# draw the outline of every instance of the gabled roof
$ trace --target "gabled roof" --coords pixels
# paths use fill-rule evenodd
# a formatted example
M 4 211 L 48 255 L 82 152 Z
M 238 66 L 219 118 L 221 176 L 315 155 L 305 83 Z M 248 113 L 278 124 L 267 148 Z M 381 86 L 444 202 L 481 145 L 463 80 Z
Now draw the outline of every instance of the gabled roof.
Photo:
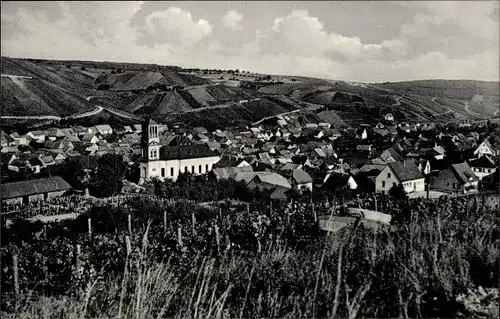
M 299 184 L 313 183 L 311 182 L 313 181 L 311 177 L 311 176 L 301 169 L 296 169 L 292 171 L 292 176 L 295 181 Z
M 473 173 L 469 165 L 465 162 L 464 163 L 452 164 L 451 169 L 452 171 L 460 182 L 465 183 L 472 181 L 478 181 L 478 180 L 477 176 Z
M 40 179 L 10 183 L 2 184 L 1 186 L 1 196 L 2 200 L 21 197 L 30 195 L 39 194 L 58 191 L 64 191 L 72 188 L 65 180 L 58 176 L 56 177 L 44 178 Z
M 191 144 L 193 145 L 188 145 L 168 146 L 162 147 L 160 153 L 160 159 L 165 160 L 197 158 L 212 157 L 218 156 L 218 154 L 213 151 L 205 144 Z
M 397 178 L 400 182 L 404 182 L 422 178 L 424 178 L 424 177 L 414 162 L 410 160 L 403 163 L 399 162 L 395 162 L 388 164 L 391 169 L 394 173 Z
M 278 174 L 273 172 L 270 172 L 265 174 L 259 173 L 252 180 L 258 179 L 260 182 L 272 185 L 280 186 L 284 188 L 291 188 L 290 184 L 286 178 Z
M 112 130 L 111 126 L 106 124 L 102 125 L 97 125 L 95 126 L 98 132 L 101 133 L 104 131 Z
M 470 160 L 469 163 L 470 167 L 489 168 L 495 168 L 496 166 L 495 162 L 489 157 L 487 155 L 483 155 L 483 156 L 477 159 Z
M 213 171 L 215 175 L 218 179 L 223 179 L 234 178 L 238 173 L 247 172 L 253 172 L 253 168 L 250 166 L 244 166 L 242 167 L 222 167 L 214 168 Z

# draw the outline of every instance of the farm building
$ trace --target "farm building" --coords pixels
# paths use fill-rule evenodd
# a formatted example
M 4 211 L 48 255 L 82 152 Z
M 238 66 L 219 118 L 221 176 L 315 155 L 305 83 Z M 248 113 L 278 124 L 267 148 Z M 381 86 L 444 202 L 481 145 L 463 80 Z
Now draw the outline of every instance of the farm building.
M 72 188 L 65 180 L 60 177 L 52 177 L 48 178 L 2 184 L 1 187 L 1 195 L 2 203 L 9 204 L 25 204 L 31 202 L 39 201 L 63 195 L 64 193 Z

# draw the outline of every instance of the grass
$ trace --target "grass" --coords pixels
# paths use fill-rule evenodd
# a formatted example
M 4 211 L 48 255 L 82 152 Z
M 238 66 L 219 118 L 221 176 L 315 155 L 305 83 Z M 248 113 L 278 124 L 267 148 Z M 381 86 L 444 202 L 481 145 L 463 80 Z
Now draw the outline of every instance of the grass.
M 288 318 L 379 317 L 474 317 L 477 313 L 470 312 L 474 307 L 465 307 L 460 296 L 478 287 L 491 288 L 496 287 L 498 278 L 498 220 L 493 210 L 469 209 L 465 203 L 454 206 L 442 206 L 432 212 L 423 211 L 427 216 L 414 214 L 407 223 L 389 231 L 375 232 L 358 227 L 325 236 L 321 241 L 311 243 L 303 249 L 288 246 L 278 239 L 267 242 L 259 253 L 241 254 L 228 251 L 216 258 L 186 254 L 175 263 L 169 260 L 159 262 L 149 254 L 147 229 L 141 241 L 137 242 L 128 256 L 125 269 L 121 275 L 94 276 L 80 293 L 74 296 L 56 297 L 42 297 L 21 306 L 15 318 L 79 318 L 83 317 L 158 318 L 217 318 L 284 317 Z M 498 306 L 498 295 L 492 302 Z

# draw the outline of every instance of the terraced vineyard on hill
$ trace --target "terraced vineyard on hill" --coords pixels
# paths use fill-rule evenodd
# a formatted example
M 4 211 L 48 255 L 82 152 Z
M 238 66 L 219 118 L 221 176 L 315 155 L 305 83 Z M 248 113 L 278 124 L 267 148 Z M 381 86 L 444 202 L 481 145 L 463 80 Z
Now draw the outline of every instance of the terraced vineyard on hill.
M 440 80 L 374 84 L 333 81 L 300 77 L 282 77 L 284 82 L 263 81 L 255 82 L 240 80 L 241 87 L 228 86 L 220 83 L 215 84 L 209 79 L 186 73 L 180 67 L 103 62 L 27 60 L 2 57 L 2 102 L 3 116 L 31 117 L 40 116 L 66 117 L 79 114 L 95 115 L 91 111 L 102 105 L 108 114 L 95 114 L 96 119 L 114 121 L 117 115 L 109 112 L 114 109 L 122 112 L 118 117 L 138 118 L 149 115 L 159 122 L 182 121 L 189 125 L 219 128 L 227 126 L 253 123 L 263 118 L 307 107 L 307 119 L 313 122 L 326 121 L 339 128 L 364 123 L 374 124 L 382 119 L 384 115 L 391 112 L 398 121 L 432 121 L 445 122 L 469 119 L 483 119 L 498 116 L 498 83 L 490 82 Z M 224 112 L 215 112 L 210 108 L 224 108 Z M 26 78 L 11 77 L 11 75 L 30 77 Z

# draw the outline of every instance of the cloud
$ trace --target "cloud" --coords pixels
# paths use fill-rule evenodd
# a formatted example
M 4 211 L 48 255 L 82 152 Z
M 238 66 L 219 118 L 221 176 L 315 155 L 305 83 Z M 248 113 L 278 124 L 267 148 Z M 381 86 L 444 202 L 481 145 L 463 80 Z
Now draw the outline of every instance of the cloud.
M 405 53 L 405 47 L 403 43 L 396 39 L 388 40 L 378 44 L 365 44 L 357 37 L 348 37 L 332 32 L 328 32 L 324 29 L 324 25 L 317 17 L 313 17 L 305 10 L 294 10 L 287 16 L 276 19 L 272 27 L 267 29 L 262 29 L 257 31 L 257 40 L 263 54 L 278 54 L 282 52 L 288 52 L 301 57 L 317 57 L 342 56 L 345 60 L 370 58 L 373 59 L 388 59 Z
M 183 47 L 192 47 L 208 36 L 212 33 L 213 27 L 207 20 L 201 19 L 194 21 L 192 14 L 177 7 L 170 7 L 164 11 L 157 11 L 152 13 L 146 17 L 144 26 L 138 30 L 141 38 L 139 43 L 153 47 L 157 44 L 163 44 L 180 45 Z
M 219 11 L 197 17 L 195 9 L 188 10 L 181 4 L 177 7 L 154 3 L 124 2 L 53 2 L 46 4 L 19 2 L 2 2 L 1 19 L 2 55 L 21 57 L 56 59 L 82 59 L 165 64 L 189 67 L 241 69 L 273 74 L 301 75 L 334 79 L 374 82 L 432 78 L 463 78 L 489 80 L 499 80 L 499 43 L 498 20 L 499 6 L 497 2 L 452 3 L 446 2 L 397 2 L 391 5 L 412 12 L 412 18 L 393 26 L 397 30 L 385 39 L 368 42 L 363 34 L 346 34 L 333 28 L 307 10 L 292 10 L 271 19 L 265 15 L 251 16 L 252 12 L 226 12 L 223 19 L 225 28 L 215 28 L 211 22 L 221 18 Z M 248 22 L 241 28 L 243 13 Z M 238 32 L 226 32 L 240 28 Z
M 235 31 L 240 29 L 242 28 L 240 24 L 241 20 L 243 19 L 243 15 L 237 11 L 231 10 L 226 12 L 226 13 L 222 19 L 223 19 L 224 26 L 225 26 L 231 30 Z

